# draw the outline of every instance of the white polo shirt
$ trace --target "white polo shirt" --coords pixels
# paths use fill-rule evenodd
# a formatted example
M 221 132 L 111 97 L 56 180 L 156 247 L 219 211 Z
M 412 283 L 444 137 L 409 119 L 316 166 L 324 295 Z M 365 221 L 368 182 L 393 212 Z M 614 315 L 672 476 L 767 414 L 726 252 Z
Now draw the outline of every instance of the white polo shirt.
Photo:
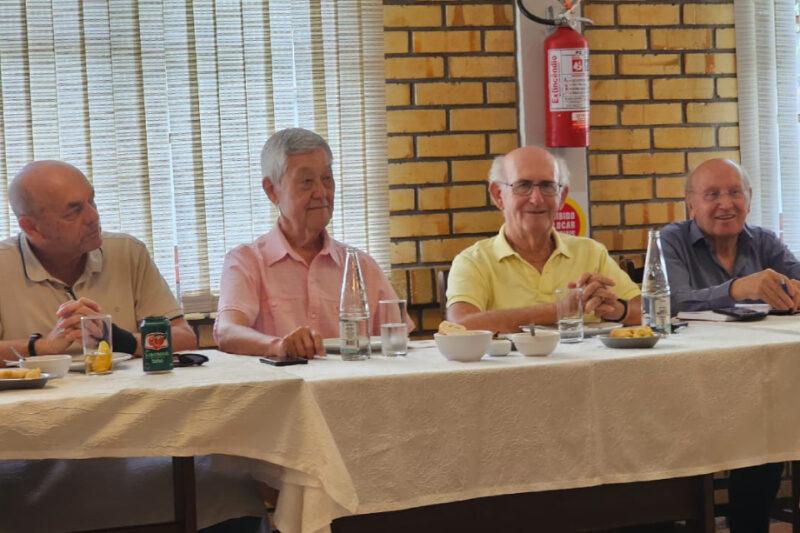
M 72 299 L 87 297 L 97 302 L 105 313 L 110 314 L 114 323 L 131 332 L 138 332 L 138 325 L 144 317 L 163 315 L 170 319 L 182 316 L 181 308 L 142 242 L 126 234 L 104 232 L 102 247 L 89 253 L 84 272 L 74 285 L 70 287 L 47 272 L 31 249 L 23 233 L 0 242 L 0 340 L 25 339 L 33 333 L 47 334 L 57 323 L 56 312 L 60 305 Z M 81 351 L 77 343 L 70 347 L 70 352 Z

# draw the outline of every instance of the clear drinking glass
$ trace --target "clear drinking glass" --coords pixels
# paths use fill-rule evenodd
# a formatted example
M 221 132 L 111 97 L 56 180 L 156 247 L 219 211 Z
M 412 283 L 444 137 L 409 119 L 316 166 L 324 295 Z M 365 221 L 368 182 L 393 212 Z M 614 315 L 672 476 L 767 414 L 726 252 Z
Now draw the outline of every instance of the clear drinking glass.
M 403 356 L 407 354 L 408 330 L 407 331 L 406 309 L 407 302 L 403 299 L 393 299 L 391 300 L 381 300 L 378 304 L 378 315 L 381 327 L 381 346 L 383 355 L 388 357 Z
M 562 343 L 577 343 L 582 341 L 584 336 L 583 313 L 583 299 L 582 288 L 564 288 L 555 290 L 556 305 L 558 324 L 558 328 Z
M 87 374 L 94 375 L 107 374 L 112 372 L 112 357 L 113 353 L 111 319 L 111 315 L 94 315 L 81 317 L 81 327 L 85 368 Z

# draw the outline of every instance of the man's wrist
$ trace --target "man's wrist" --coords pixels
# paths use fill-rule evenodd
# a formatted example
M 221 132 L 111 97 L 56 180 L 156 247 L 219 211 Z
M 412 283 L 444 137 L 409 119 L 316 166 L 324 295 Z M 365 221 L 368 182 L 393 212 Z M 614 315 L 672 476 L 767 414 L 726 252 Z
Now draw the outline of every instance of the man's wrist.
M 617 318 L 609 318 L 605 317 L 607 320 L 615 322 L 623 322 L 627 318 L 629 309 L 627 301 L 619 298 L 617 300 L 622 306 L 622 311 L 621 315 Z
M 28 356 L 33 356 L 40 355 L 36 348 L 36 342 L 42 338 L 42 335 L 39 333 L 34 333 L 29 336 L 27 346 Z

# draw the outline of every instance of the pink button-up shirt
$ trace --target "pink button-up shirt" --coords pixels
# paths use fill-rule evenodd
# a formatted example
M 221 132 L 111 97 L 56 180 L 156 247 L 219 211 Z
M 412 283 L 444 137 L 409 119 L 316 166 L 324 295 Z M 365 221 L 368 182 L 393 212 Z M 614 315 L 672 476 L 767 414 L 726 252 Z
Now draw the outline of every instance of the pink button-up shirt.
M 245 315 L 254 329 L 268 335 L 280 337 L 286 336 L 297 327 L 306 326 L 313 328 L 324 338 L 339 337 L 338 311 L 340 291 L 347 246 L 331 238 L 325 231 L 323 248 L 308 265 L 292 248 L 277 225 L 251 244 L 240 245 L 227 254 L 222 273 L 218 311 L 237 310 Z M 396 293 L 375 261 L 368 254 L 361 252 L 360 262 L 367 293 L 370 312 L 370 331 L 372 335 L 380 335 L 380 326 L 376 312 L 379 300 L 397 298 Z

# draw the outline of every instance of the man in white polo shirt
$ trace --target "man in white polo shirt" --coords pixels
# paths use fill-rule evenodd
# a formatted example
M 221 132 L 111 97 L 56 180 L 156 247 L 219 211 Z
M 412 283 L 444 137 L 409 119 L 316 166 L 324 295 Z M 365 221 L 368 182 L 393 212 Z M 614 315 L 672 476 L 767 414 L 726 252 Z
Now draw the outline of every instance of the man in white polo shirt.
M 29 355 L 80 351 L 80 316 L 103 313 L 113 316 L 113 349 L 141 355 L 136 326 L 145 316 L 163 315 L 171 320 L 174 351 L 195 348 L 196 336 L 182 315 L 181 308 L 141 242 L 125 234 L 102 233 L 91 184 L 77 168 L 59 161 L 40 161 L 27 164 L 16 176 L 9 187 L 10 203 L 23 232 L 0 243 L 0 356 L 0 360 L 15 359 L 10 347 Z M 170 458 L 113 459 L 24 461 L 0 461 L 0 502 L 14 513 L 0 513 L 0 531 L 40 531 L 93 529 L 171 520 L 170 486 L 171 468 Z M 196 462 L 198 497 L 198 525 L 206 526 L 233 518 L 264 514 L 256 483 L 244 475 L 220 473 L 212 468 L 210 458 L 201 456 Z M 99 496 L 102 503 L 92 504 Z

